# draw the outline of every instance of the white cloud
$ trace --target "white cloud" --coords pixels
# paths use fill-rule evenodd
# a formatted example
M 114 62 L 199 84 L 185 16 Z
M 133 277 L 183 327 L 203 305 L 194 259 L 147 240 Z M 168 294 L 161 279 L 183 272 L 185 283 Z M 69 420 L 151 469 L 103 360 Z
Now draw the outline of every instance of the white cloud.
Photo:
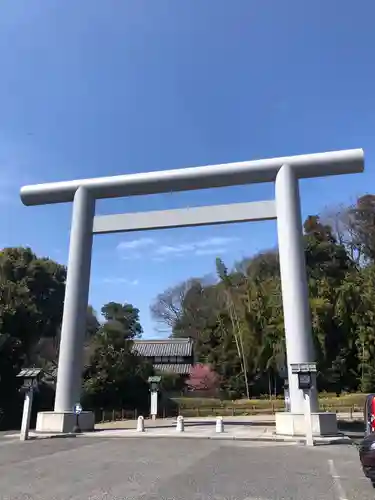
M 194 250 L 195 247 L 193 242 L 192 244 L 181 244 L 173 246 L 169 245 L 163 245 L 157 248 L 155 252 L 156 254 L 161 255 L 167 255 L 176 254 L 187 253 Z
M 155 254 L 159 256 L 182 256 L 187 254 L 204 255 L 211 255 L 225 252 L 228 245 L 239 240 L 239 238 L 229 237 L 213 237 L 194 242 L 175 245 L 162 245 L 155 250 Z
M 137 279 L 131 280 L 124 278 L 106 278 L 102 281 L 105 283 L 112 284 L 120 284 L 131 285 L 135 286 L 139 284 L 139 280 Z
M 151 238 L 140 238 L 138 239 L 129 241 L 125 241 L 118 244 L 117 249 L 120 250 L 135 250 L 148 247 L 154 244 L 156 242 Z
M 137 253 L 126 253 L 123 255 L 121 255 L 122 260 L 137 260 L 141 258 L 141 254 Z
M 210 237 L 205 239 L 185 243 L 173 244 L 165 244 L 157 245 L 157 241 L 151 238 L 141 238 L 129 241 L 125 241 L 120 243 L 117 248 L 121 253 L 121 258 L 127 260 L 133 260 L 145 257 L 156 262 L 164 262 L 167 258 L 176 257 L 183 257 L 187 255 L 194 255 L 198 256 L 211 255 L 220 255 L 227 251 L 228 246 L 241 239 L 234 237 Z
M 165 262 L 166 260 L 166 258 L 164 257 L 160 257 L 156 256 L 158 257 L 152 257 L 151 260 L 155 262 Z
M 222 254 L 227 252 L 227 248 L 222 248 L 218 247 L 220 248 L 212 248 L 198 249 L 195 251 L 195 255 L 199 256 L 210 255 L 217 255 Z
M 201 248 L 208 247 L 215 247 L 220 246 L 227 245 L 234 242 L 239 240 L 239 238 L 235 237 L 213 237 L 205 240 L 200 241 L 196 243 L 196 246 Z

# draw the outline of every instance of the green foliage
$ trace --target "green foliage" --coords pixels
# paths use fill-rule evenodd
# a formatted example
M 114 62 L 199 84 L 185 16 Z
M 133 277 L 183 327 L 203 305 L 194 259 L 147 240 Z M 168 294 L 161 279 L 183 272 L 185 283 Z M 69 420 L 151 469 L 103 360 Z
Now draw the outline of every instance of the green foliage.
M 363 256 L 367 262 L 375 262 L 375 196 L 369 194 L 358 198 L 356 205 L 349 210 L 349 216 L 351 220 L 351 226 L 354 230 L 353 233 L 355 244 L 360 250 Z
M 86 338 L 89 339 L 96 334 L 100 326 L 96 313 L 92 306 L 89 305 L 87 310 L 86 331 Z
M 0 253 L 0 403 L 0 427 L 6 427 L 19 418 L 20 400 L 18 393 L 19 381 L 15 378 L 22 366 L 34 364 L 36 355 L 41 339 L 52 339 L 57 336 L 60 328 L 65 288 L 66 268 L 47 258 L 39 258 L 28 248 L 5 248 Z
M 106 321 L 106 327 L 115 330 L 121 331 L 124 337 L 128 339 L 133 339 L 141 336 L 143 330 L 139 321 L 139 310 L 130 304 L 122 304 L 111 302 L 102 307 L 101 312 Z
M 185 382 L 186 376 L 181 375 L 173 373 L 156 373 L 157 375 L 161 375 L 160 389 L 162 393 L 181 393 L 185 387 Z
M 91 338 L 88 346 L 89 352 L 89 358 L 84 375 L 84 393 L 83 400 L 86 407 L 95 408 L 136 408 L 141 409 L 147 407 L 149 394 L 147 378 L 154 373 L 152 367 L 143 359 L 132 352 L 133 339 L 139 336 L 142 330 L 139 320 L 139 311 L 130 304 L 123 305 L 112 302 L 102 307 L 102 314 L 107 321 L 98 330 L 96 334 Z
M 0 252 L 0 332 L 20 341 L 25 359 L 31 358 L 33 348 L 38 342 L 41 337 L 51 338 L 56 336 L 60 327 L 65 289 L 66 269 L 52 260 L 45 258 L 39 258 L 28 248 L 7 248 Z
M 23 353 L 22 345 L 19 339 L 12 337 L 8 334 L 0 334 L 0 429 L 6 428 L 10 426 L 12 420 L 16 419 L 20 409 L 20 404 L 18 394 L 19 383 L 16 376 L 19 372 L 22 365 Z

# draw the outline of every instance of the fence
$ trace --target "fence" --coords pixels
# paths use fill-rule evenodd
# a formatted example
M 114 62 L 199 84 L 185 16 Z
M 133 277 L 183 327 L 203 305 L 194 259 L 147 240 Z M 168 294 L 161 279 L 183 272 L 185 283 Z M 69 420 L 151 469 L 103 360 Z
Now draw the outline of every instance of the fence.
M 270 405 L 270 408 L 262 409 L 247 406 L 245 407 L 234 406 L 230 407 L 195 407 L 185 408 L 182 406 L 172 410 L 170 409 L 162 408 L 158 418 L 167 418 L 176 417 L 179 415 L 186 417 L 233 416 L 265 416 L 273 414 L 279 411 L 284 411 L 284 408 L 277 405 Z M 132 410 L 120 409 L 101 409 L 95 411 L 96 423 L 103 423 L 112 421 L 133 420 L 137 419 L 140 413 L 136 409 Z M 320 410 L 333 412 L 347 415 L 347 418 L 351 420 L 363 418 L 363 408 L 357 405 L 334 407 L 324 405 L 320 405 Z

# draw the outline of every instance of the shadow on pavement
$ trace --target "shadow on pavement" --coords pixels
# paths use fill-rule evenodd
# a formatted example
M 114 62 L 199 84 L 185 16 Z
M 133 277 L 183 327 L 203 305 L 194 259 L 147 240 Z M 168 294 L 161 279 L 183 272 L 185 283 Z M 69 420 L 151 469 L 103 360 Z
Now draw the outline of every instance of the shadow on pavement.
M 249 427 L 274 427 L 275 423 L 271 421 L 258 421 L 254 422 L 238 421 L 233 421 L 224 419 L 223 421 L 225 426 L 230 425 Z M 195 426 L 215 426 L 217 422 L 213 421 L 195 421 L 193 422 L 185 421 L 185 427 L 190 426 L 188 427 Z
M 360 420 L 354 421 L 338 421 L 338 427 L 339 431 L 357 443 L 363 439 L 365 431 L 364 426 L 364 422 Z

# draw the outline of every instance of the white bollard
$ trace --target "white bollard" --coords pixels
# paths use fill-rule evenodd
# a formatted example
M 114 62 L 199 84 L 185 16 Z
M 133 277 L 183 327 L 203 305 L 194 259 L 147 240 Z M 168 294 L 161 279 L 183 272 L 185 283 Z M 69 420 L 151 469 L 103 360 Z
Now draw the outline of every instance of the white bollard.
M 144 418 L 143 416 L 139 416 L 137 422 L 137 432 L 143 432 L 145 431 L 144 424 Z
M 184 430 L 184 419 L 181 415 L 177 417 L 177 421 L 176 430 L 178 432 L 183 432 Z
M 24 401 L 22 421 L 21 425 L 20 440 L 23 441 L 28 440 L 29 434 L 30 423 L 31 413 L 33 398 L 33 390 L 32 388 L 26 392 L 25 393 L 25 397 Z
M 216 418 L 216 433 L 223 433 L 224 431 L 224 429 L 223 418 L 219 416 L 219 417 Z
M 307 446 L 314 446 L 315 444 L 313 437 L 312 420 L 310 401 L 310 391 L 308 390 L 304 391 L 305 405 L 305 413 L 306 443 Z

